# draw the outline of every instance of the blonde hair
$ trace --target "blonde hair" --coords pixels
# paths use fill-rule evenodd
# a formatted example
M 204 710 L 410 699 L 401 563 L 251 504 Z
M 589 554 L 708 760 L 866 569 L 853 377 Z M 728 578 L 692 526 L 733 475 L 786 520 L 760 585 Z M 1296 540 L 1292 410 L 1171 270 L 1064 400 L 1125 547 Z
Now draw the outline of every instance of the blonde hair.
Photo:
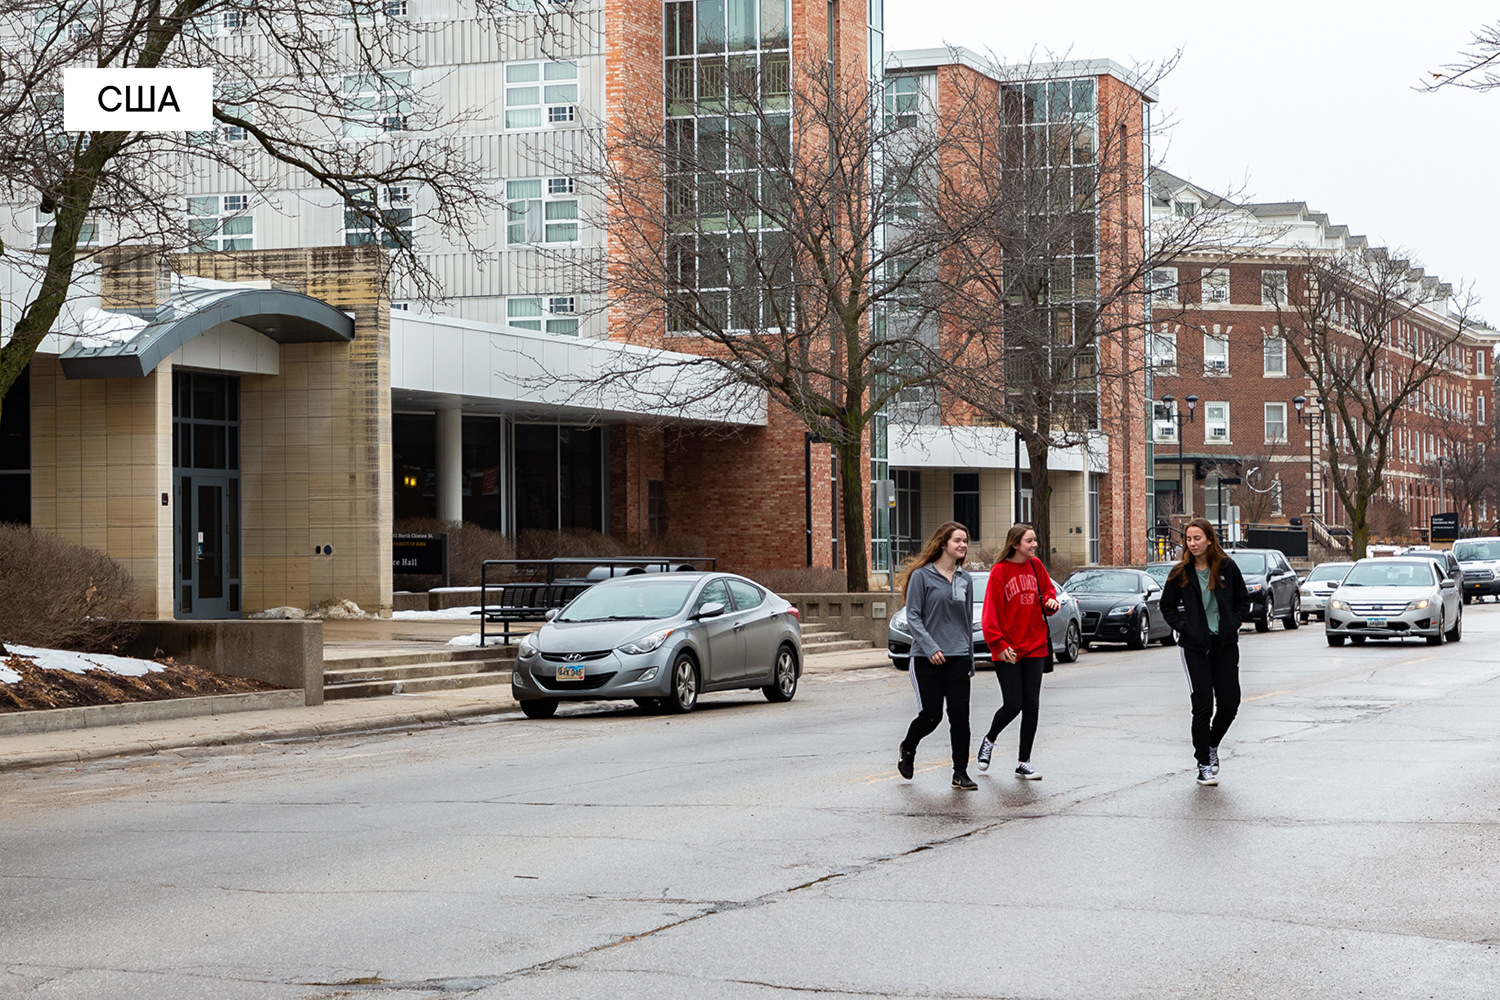
M 939 526 L 929 538 L 919 553 L 905 560 L 896 577 L 896 586 L 905 594 L 912 573 L 922 566 L 937 561 L 954 533 L 961 531 L 968 535 L 967 527 L 957 521 L 948 521 Z

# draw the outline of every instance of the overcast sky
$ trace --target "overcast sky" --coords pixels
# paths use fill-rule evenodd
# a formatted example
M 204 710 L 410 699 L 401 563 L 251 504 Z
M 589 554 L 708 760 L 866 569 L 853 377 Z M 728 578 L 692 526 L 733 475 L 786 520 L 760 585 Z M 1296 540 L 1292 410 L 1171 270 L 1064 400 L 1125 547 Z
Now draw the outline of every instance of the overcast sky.
M 1243 187 L 1251 201 L 1303 201 L 1376 244 L 1402 248 L 1447 282 L 1469 281 L 1483 300 L 1479 311 L 1493 326 L 1500 323 L 1500 91 L 1478 94 L 1450 89 L 1422 95 L 1412 88 L 1457 55 L 1480 25 L 1500 19 L 1497 5 L 1466 0 L 1430 0 L 1421 4 L 1265 0 L 1244 6 L 1161 2 L 1139 6 L 1083 0 L 1020 3 L 998 0 L 885 0 L 888 50 L 955 44 L 1017 62 L 1054 53 L 1075 58 L 1111 58 L 1124 66 L 1163 61 L 1181 49 L 1180 64 L 1160 86 L 1160 108 L 1174 124 L 1153 152 L 1168 170 L 1219 192 Z

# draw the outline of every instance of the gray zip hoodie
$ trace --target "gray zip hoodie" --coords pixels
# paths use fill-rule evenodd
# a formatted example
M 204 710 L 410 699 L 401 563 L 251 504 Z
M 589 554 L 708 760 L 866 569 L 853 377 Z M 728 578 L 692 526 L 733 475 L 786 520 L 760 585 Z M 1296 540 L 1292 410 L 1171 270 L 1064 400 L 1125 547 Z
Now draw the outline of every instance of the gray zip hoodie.
M 906 592 L 905 608 L 913 640 L 911 655 L 929 658 L 940 650 L 945 657 L 973 657 L 973 617 L 974 589 L 972 576 L 962 568 L 957 569 L 951 582 L 938 571 L 933 562 L 917 568 L 909 577 Z

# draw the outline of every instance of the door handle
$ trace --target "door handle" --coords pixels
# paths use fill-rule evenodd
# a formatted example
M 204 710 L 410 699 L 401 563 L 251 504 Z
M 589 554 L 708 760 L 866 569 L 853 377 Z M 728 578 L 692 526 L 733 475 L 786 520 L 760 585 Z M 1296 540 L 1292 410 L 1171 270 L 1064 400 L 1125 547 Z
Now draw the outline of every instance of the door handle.
M 743 622 L 736 622 L 733 627 L 735 631 L 742 630 L 745 626 Z

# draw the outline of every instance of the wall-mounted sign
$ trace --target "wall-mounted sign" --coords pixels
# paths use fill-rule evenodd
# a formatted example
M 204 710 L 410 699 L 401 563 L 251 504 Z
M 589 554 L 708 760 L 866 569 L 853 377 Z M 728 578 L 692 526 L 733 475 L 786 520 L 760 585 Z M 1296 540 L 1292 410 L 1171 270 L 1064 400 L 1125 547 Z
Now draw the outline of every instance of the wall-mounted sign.
M 1429 529 L 1429 542 L 1452 542 L 1458 540 L 1458 514 L 1453 512 L 1431 514 Z
M 159 132 L 203 131 L 212 130 L 213 70 L 203 69 L 64 68 L 63 106 L 64 128 L 68 131 L 114 131 Z
M 447 534 L 428 534 L 408 533 L 393 535 L 393 570 L 395 574 L 446 575 L 447 557 Z

